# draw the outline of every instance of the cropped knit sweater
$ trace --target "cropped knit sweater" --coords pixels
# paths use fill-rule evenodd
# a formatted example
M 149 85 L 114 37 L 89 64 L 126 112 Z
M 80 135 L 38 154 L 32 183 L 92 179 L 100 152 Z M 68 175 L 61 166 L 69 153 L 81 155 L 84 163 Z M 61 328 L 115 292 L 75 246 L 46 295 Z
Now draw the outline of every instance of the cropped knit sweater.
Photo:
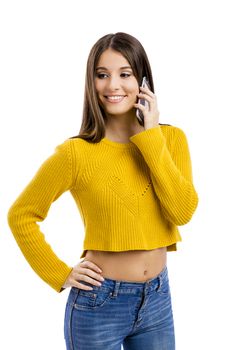
M 58 292 L 63 291 L 62 287 L 73 268 L 68 265 L 58 257 L 47 242 L 37 223 L 45 219 L 52 203 L 58 199 L 64 191 L 70 191 L 78 207 L 85 229 L 85 236 L 81 258 L 85 256 L 86 249 L 118 252 L 130 250 L 149 250 L 166 246 L 168 251 L 177 251 L 176 242 L 182 240 L 177 226 L 186 224 L 191 218 L 198 204 L 198 196 L 193 185 L 191 163 L 187 140 L 185 134 L 180 128 L 164 124 L 143 131 L 130 137 L 130 143 L 120 143 L 110 140 L 105 137 L 98 143 L 91 143 L 79 138 L 68 139 L 56 146 L 54 152 L 45 160 L 29 183 L 9 209 L 8 214 L 8 222 L 12 232 L 23 254 L 36 273 L 47 283 Z

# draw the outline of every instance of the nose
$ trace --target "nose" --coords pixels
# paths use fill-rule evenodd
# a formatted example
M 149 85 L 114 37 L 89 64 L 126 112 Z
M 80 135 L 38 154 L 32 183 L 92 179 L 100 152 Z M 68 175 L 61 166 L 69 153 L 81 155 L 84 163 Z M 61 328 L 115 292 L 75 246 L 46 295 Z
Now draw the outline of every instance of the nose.
M 119 90 L 120 88 L 120 81 L 118 77 L 112 76 L 110 78 L 109 76 L 108 82 L 108 86 L 109 90 Z

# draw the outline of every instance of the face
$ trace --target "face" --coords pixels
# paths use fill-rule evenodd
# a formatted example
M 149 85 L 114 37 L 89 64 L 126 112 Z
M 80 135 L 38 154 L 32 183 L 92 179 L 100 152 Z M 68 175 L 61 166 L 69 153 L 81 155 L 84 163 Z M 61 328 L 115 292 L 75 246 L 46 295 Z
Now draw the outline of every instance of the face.
M 138 100 L 136 95 L 139 93 L 139 85 L 128 62 L 121 53 L 118 52 L 111 49 L 107 49 L 101 55 L 96 67 L 95 78 L 95 86 L 99 102 L 107 115 L 125 115 L 135 113 L 134 103 Z

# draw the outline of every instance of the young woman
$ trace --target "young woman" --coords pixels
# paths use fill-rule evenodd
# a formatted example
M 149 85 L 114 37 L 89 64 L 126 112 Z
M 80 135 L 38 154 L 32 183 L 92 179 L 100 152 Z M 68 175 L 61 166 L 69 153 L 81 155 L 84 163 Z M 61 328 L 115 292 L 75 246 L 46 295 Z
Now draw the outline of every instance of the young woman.
M 8 222 L 18 244 L 27 260 L 38 275 L 47 283 L 58 292 L 70 287 L 65 313 L 64 333 L 67 349 L 98 350 L 120 350 L 122 344 L 125 350 L 171 350 L 175 349 L 175 337 L 173 315 L 166 257 L 167 251 L 177 251 L 176 243 L 182 240 L 177 226 L 189 223 L 198 203 L 198 196 L 193 185 L 191 163 L 187 140 L 184 132 L 178 127 L 159 123 L 159 114 L 150 65 L 145 51 L 140 42 L 129 34 L 120 32 L 106 35 L 98 40 L 92 48 L 87 61 L 85 91 L 82 125 L 79 134 L 66 140 L 57 146 L 55 151 L 41 166 L 31 181 L 10 208 L 8 215 Z M 45 239 L 36 222 L 44 220 L 52 203 L 66 190 L 70 191 L 81 213 L 85 228 L 85 236 L 81 261 L 72 268 L 59 259 Z M 140 88 L 144 75 L 147 79 L 150 87 Z M 136 110 L 140 110 L 143 116 L 142 120 L 136 115 Z M 139 98 L 147 102 L 146 106 L 138 102 Z

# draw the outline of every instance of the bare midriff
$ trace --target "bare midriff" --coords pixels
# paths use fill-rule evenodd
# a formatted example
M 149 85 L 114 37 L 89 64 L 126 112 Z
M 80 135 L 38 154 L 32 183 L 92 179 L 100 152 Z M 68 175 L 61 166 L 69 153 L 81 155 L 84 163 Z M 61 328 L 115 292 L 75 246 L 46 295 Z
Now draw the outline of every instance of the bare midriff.
M 137 250 L 117 252 L 112 252 L 91 250 L 87 250 L 84 260 L 90 261 L 97 265 L 102 270 L 102 274 L 101 274 L 104 278 L 108 278 L 117 280 L 133 282 L 144 282 L 155 277 L 163 270 L 167 263 L 167 247 L 164 247 L 151 250 Z

